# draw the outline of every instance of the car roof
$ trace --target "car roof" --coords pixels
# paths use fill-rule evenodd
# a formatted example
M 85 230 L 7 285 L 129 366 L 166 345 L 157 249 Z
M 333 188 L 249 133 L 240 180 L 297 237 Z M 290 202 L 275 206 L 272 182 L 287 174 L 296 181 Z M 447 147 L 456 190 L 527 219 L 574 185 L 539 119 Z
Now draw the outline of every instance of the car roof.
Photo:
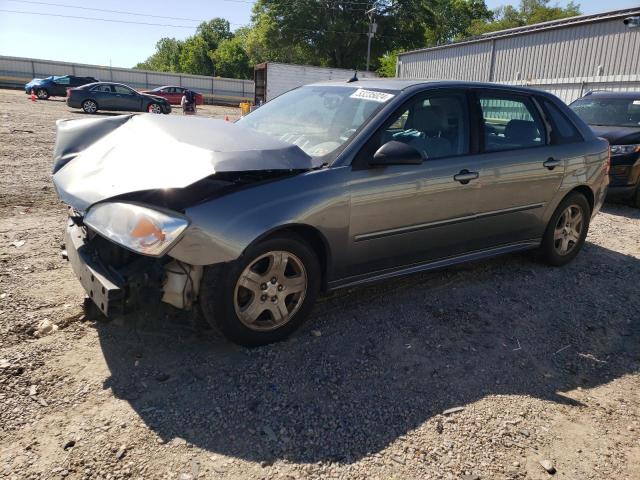
M 545 95 L 547 93 L 538 89 L 494 83 L 447 80 L 415 79 L 375 78 L 363 78 L 353 82 L 341 81 L 324 81 L 311 84 L 313 86 L 345 86 L 367 88 L 396 91 L 401 91 L 413 87 L 421 86 L 439 88 L 447 87 L 456 88 L 471 88 L 504 89 L 529 94 Z
M 101 81 L 97 81 L 97 82 L 90 83 L 88 84 L 82 85 L 82 87 L 86 87 L 100 85 L 108 85 L 121 86 L 126 87 L 130 89 L 135 90 L 134 88 L 128 85 L 120 83 L 114 82 Z
M 586 98 L 590 97 L 595 98 L 610 98 L 633 99 L 640 99 L 640 91 L 631 91 L 621 92 L 607 91 L 601 90 L 603 91 L 594 91 L 588 92 L 580 98 Z

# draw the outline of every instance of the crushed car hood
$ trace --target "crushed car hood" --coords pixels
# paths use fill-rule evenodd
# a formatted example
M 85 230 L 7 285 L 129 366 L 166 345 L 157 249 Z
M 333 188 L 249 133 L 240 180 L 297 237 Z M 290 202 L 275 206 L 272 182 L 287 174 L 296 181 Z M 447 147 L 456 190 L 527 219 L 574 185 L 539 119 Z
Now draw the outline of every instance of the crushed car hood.
M 54 183 L 60 199 L 82 213 L 92 204 L 113 197 L 134 192 L 158 189 L 183 188 L 219 172 L 267 171 L 282 170 L 307 170 L 319 166 L 320 161 L 304 153 L 299 147 L 229 122 L 204 118 L 144 114 L 118 116 L 101 119 L 64 120 L 57 121 L 57 136 L 54 154 Z

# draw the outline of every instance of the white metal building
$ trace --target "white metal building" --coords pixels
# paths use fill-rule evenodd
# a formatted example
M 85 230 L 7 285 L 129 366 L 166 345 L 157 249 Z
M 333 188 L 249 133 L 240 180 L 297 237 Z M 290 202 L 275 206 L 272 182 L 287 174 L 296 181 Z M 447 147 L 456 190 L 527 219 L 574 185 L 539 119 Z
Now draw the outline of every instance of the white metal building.
M 255 65 L 254 70 L 255 92 L 255 103 L 266 102 L 288 91 L 303 85 L 326 80 L 349 80 L 356 71 L 352 69 L 347 69 L 320 67 L 315 66 L 287 64 L 275 62 L 268 62 Z M 377 73 L 357 71 L 358 78 L 366 78 L 377 77 Z
M 495 32 L 456 43 L 406 52 L 398 55 L 397 76 L 401 78 L 448 79 L 489 82 L 530 86 L 550 91 L 568 103 L 590 90 L 601 89 L 621 91 L 640 90 L 640 27 L 631 28 L 624 23 L 625 18 L 640 16 L 640 7 L 591 15 L 586 15 Z

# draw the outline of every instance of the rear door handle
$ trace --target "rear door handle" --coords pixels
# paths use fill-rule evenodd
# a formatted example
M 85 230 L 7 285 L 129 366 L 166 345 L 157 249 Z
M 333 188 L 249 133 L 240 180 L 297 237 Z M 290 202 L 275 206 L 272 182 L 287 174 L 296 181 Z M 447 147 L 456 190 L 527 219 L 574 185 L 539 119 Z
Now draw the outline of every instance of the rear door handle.
M 477 172 L 471 172 L 466 169 L 462 169 L 458 174 L 454 175 L 454 180 L 459 182 L 462 184 L 468 184 L 471 180 L 475 180 L 479 177 L 479 173 Z
M 552 158 L 547 159 L 543 164 L 543 166 L 550 170 L 552 170 L 556 167 L 560 165 L 561 165 L 561 161 L 557 159 L 555 159 L 551 157 Z

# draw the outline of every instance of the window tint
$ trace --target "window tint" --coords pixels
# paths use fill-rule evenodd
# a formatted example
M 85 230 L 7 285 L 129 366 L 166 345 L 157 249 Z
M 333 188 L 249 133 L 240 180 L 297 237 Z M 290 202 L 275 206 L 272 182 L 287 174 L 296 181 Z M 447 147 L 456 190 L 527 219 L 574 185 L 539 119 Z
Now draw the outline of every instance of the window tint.
M 118 94 L 125 95 L 133 95 L 134 91 L 126 87 L 119 85 L 114 85 L 115 92 Z
M 482 113 L 485 151 L 495 151 L 517 149 L 539 146 L 545 144 L 544 134 L 545 130 L 531 102 L 526 99 L 519 99 L 509 96 L 502 96 L 481 96 L 479 100 Z
M 71 81 L 69 77 L 58 77 L 60 78 L 57 78 L 53 81 L 57 84 L 64 85 L 70 85 L 71 83 Z
M 561 144 L 572 143 L 582 141 L 582 137 L 578 130 L 562 112 L 552 103 L 543 99 L 542 104 L 548 118 L 552 125 L 551 137 L 554 144 Z
M 392 140 L 404 142 L 412 146 L 423 153 L 427 159 L 431 159 L 466 154 L 469 150 L 469 126 L 466 107 L 466 98 L 464 94 L 421 96 L 392 118 L 382 133 L 379 146 Z

